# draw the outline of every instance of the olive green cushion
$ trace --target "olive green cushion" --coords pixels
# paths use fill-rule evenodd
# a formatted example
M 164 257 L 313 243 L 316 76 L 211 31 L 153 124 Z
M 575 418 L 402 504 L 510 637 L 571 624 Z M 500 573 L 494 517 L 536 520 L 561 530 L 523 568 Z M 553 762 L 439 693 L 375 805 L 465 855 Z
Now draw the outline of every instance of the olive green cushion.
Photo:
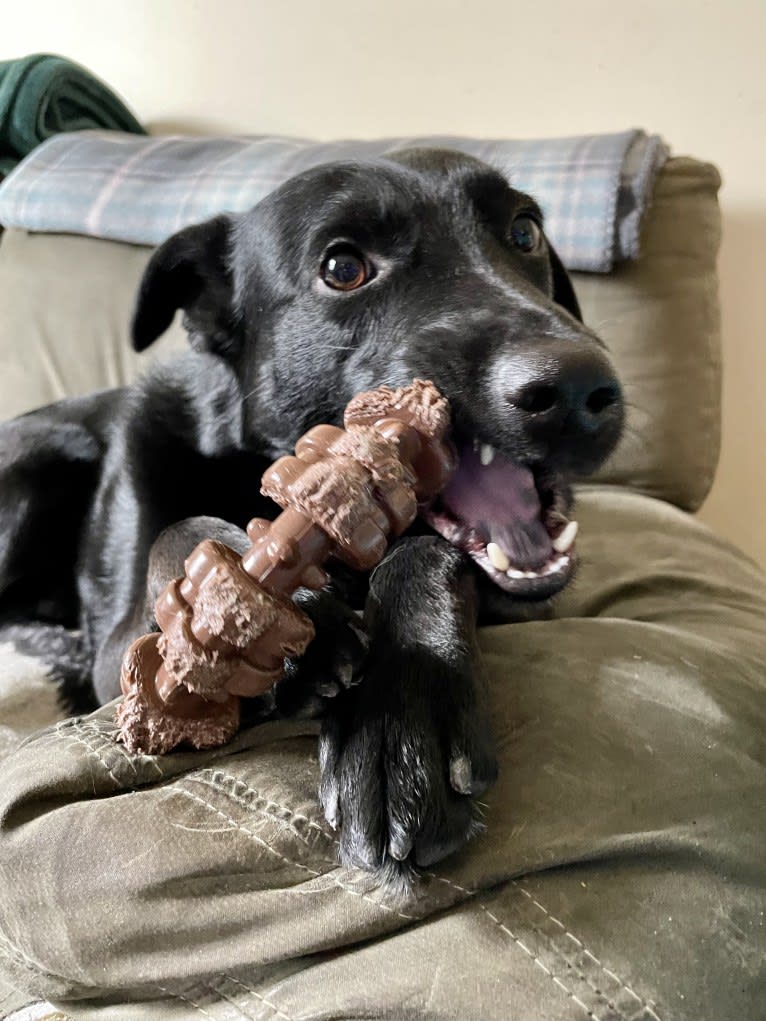
M 718 174 L 714 167 L 685 158 L 670 159 L 659 177 L 643 233 L 641 259 L 623 264 L 610 275 L 578 274 L 575 279 L 586 321 L 604 337 L 615 357 L 629 405 L 628 423 L 621 447 L 599 478 L 620 483 L 688 509 L 697 509 L 710 487 L 718 458 L 720 422 L 720 344 L 715 260 L 719 241 Z M 139 279 L 151 249 L 76 236 L 32 234 L 11 230 L 3 237 L 0 252 L 0 419 L 68 395 L 80 394 L 131 380 L 150 360 L 184 344 L 179 320 L 160 344 L 139 358 L 130 350 L 126 332 Z
M 112 741 L 111 709 L 42 732 L 4 760 L 0 798 L 0 981 L 49 998 L 79 1021 L 159 1021 L 196 1018 L 453 1018 L 629 1021 L 760 1018 L 766 998 L 766 854 L 766 579 L 756 566 L 681 510 L 624 490 L 602 486 L 580 497 L 582 568 L 576 584 L 559 602 L 554 620 L 487 628 L 480 635 L 500 747 L 501 779 L 484 797 L 486 832 L 427 874 L 413 894 L 391 901 L 362 874 L 336 865 L 337 841 L 318 808 L 316 744 L 311 723 L 275 724 L 245 732 L 227 750 L 134 759 Z
M 624 388 L 628 411 L 626 431 L 618 451 L 599 477 L 696 511 L 711 488 L 719 456 L 721 420 L 721 354 L 717 270 L 717 256 L 720 240 L 720 214 L 716 197 L 721 178 L 714 166 L 683 158 L 671 159 L 658 179 L 651 208 L 642 231 L 641 256 L 636 262 L 620 264 L 607 278 L 592 274 L 573 275 L 586 322 L 602 336 L 614 357 Z

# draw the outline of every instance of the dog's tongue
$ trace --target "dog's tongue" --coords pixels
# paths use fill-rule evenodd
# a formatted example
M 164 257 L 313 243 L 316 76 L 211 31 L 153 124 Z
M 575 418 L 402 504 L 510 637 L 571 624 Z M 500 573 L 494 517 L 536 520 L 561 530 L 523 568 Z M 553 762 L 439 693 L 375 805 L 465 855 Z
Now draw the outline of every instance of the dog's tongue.
M 532 471 L 485 446 L 484 453 L 469 446 L 460 449 L 459 465 L 441 499 L 452 515 L 472 530 L 483 544 L 491 542 L 498 546 L 513 567 L 530 570 L 542 567 L 553 553 L 551 539 L 541 517 L 542 510 Z

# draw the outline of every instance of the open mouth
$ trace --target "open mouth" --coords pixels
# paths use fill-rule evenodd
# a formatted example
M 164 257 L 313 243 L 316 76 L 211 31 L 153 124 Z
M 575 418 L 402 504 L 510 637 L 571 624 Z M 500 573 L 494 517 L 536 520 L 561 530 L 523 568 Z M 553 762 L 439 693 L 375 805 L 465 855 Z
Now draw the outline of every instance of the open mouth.
M 567 518 L 571 503 L 568 486 L 560 477 L 525 465 L 502 454 L 490 445 L 476 441 L 459 446 L 459 464 L 450 482 L 437 501 L 421 514 L 428 524 L 453 545 L 469 554 L 495 584 L 507 592 L 522 598 L 535 600 L 549 598 L 565 586 L 573 571 L 575 556 L 574 546 L 578 528 L 577 522 Z

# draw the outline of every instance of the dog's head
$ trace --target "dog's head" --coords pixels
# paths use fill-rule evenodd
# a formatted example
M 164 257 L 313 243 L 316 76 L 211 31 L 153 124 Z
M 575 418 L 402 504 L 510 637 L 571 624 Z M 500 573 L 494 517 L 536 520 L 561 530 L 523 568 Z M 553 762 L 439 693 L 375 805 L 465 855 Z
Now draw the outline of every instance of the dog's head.
M 343 407 L 356 392 L 383 384 L 402 385 L 417 377 L 431 379 L 451 401 L 460 465 L 449 487 L 425 517 L 438 532 L 469 553 L 501 589 L 521 597 L 541 600 L 562 588 L 572 572 L 575 525 L 569 522 L 569 479 L 593 472 L 613 449 L 621 432 L 623 413 L 621 388 L 601 342 L 584 324 L 570 280 L 543 231 L 541 210 L 532 198 L 511 188 L 501 174 L 473 158 L 441 150 L 409 150 L 372 163 L 337 163 L 315 168 L 287 182 L 247 214 L 219 217 L 174 235 L 153 255 L 143 279 L 133 323 L 133 345 L 141 351 L 165 330 L 181 307 L 193 347 L 218 354 L 232 365 L 242 386 L 246 444 L 273 457 L 283 453 L 314 423 L 341 421 Z

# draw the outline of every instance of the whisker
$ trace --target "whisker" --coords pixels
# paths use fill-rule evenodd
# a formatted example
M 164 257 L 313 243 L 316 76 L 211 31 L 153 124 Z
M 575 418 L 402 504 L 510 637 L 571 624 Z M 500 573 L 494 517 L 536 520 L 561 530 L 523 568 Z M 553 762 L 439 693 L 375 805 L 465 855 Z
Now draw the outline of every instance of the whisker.
M 596 332 L 600 332 L 603 328 L 620 322 L 622 317 L 611 317 L 601 320 L 596 324 L 587 323 L 587 325 Z
M 314 351 L 337 351 L 346 352 L 355 350 L 354 345 L 347 346 L 343 346 L 327 344 L 315 344 L 310 347 Z

